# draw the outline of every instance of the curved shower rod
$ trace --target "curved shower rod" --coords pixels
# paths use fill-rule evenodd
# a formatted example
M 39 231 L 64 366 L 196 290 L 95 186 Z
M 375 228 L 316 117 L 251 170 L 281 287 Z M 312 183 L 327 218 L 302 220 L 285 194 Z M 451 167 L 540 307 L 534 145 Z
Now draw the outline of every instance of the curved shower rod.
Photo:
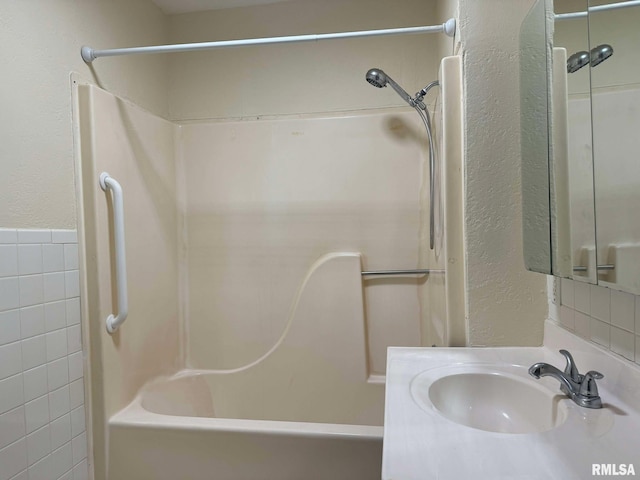
M 166 45 L 97 50 L 85 45 L 81 49 L 81 56 L 85 62 L 90 63 L 97 58 L 102 57 L 141 54 L 170 53 L 196 51 L 232 47 L 315 41 L 325 40 L 406 34 L 439 33 L 444 33 L 451 38 L 455 35 L 456 27 L 456 21 L 453 17 L 443 24 L 431 26 L 413 27 L 337 33 L 273 37 L 222 41 Z

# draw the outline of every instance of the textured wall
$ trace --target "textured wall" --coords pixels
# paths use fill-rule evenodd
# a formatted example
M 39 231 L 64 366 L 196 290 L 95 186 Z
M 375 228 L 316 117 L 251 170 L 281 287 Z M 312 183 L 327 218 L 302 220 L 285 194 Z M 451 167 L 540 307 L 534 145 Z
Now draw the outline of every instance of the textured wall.
M 3 133 L 0 143 L 0 225 L 7 227 L 40 227 L 73 228 L 76 224 L 74 180 L 70 72 L 75 71 L 88 81 L 96 83 L 161 115 L 166 115 L 166 56 L 153 56 L 98 60 L 91 68 L 82 61 L 79 52 L 83 43 L 102 48 L 161 43 L 166 42 L 166 18 L 150 0 L 90 0 L 1 0 L 0 5 L 0 56 L 4 60 L 0 96 L 3 112 L 0 122 L 0 129 Z
M 518 40 L 520 24 L 534 2 L 514 2 L 506 0 L 461 0 L 459 25 L 464 60 L 466 132 L 465 156 L 466 162 L 465 224 L 467 273 L 467 297 L 469 317 L 469 343 L 473 345 L 538 345 L 542 343 L 543 322 L 547 312 L 545 276 L 525 271 L 522 248 L 521 187 L 520 177 L 519 44 Z

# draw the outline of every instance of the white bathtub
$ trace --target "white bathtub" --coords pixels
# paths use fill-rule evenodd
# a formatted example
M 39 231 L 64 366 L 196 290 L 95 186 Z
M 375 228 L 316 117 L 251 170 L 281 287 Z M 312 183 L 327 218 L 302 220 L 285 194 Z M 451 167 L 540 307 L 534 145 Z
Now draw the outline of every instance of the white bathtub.
M 146 385 L 133 401 L 109 419 L 108 480 L 315 480 L 372 480 L 381 478 L 381 467 L 384 402 L 384 384 L 369 381 L 365 338 L 360 255 L 342 253 L 323 256 L 311 268 L 301 287 L 292 309 L 292 315 L 280 339 L 270 350 L 250 364 L 230 370 L 184 370 L 171 377 L 157 380 Z
M 370 401 L 363 403 L 351 423 L 342 423 L 350 413 L 349 403 L 355 407 L 362 399 L 346 398 L 342 409 L 322 408 L 322 397 L 299 404 L 301 398 L 289 397 L 282 408 L 277 405 L 279 393 L 265 397 L 253 395 L 259 388 L 243 382 L 242 375 L 222 375 L 194 373 L 186 371 L 172 378 L 159 381 L 145 388 L 129 406 L 109 420 L 109 478 L 115 480 L 164 480 L 221 479 L 302 480 L 325 479 L 373 480 L 380 478 L 382 448 L 381 405 L 383 385 L 370 384 Z M 245 391 L 229 389 L 234 385 Z M 243 376 L 251 381 L 252 373 Z M 377 425 L 366 425 L 368 419 Z

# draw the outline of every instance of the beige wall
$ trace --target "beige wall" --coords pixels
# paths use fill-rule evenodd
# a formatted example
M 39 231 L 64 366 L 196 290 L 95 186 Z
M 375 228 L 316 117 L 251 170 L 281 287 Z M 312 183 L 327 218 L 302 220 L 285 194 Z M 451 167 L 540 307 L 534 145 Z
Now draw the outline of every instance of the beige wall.
M 96 472 L 97 478 L 103 478 L 105 463 L 104 451 L 105 427 L 108 418 L 131 401 L 141 386 L 153 378 L 177 371 L 182 365 L 180 328 L 178 238 L 179 215 L 176 189 L 175 146 L 178 127 L 93 86 L 79 86 L 80 127 L 81 131 L 80 156 L 82 187 L 82 204 L 79 217 L 79 235 L 86 240 L 81 243 L 81 269 L 86 275 L 82 280 L 83 313 L 85 336 L 89 341 L 91 407 Z M 114 256 L 111 198 L 98 185 L 99 174 L 105 170 L 122 185 L 124 196 L 129 315 L 125 323 L 112 335 L 106 332 L 105 319 L 117 310 L 116 279 L 112 260 Z
M 437 77 L 438 58 L 437 35 L 427 34 L 327 41 L 311 43 L 240 48 L 175 55 L 170 57 L 171 67 L 169 90 L 170 116 L 175 120 L 218 118 L 343 111 L 405 105 L 390 87 L 380 92 L 365 82 L 365 73 L 369 68 L 380 67 L 412 94 Z M 260 6 L 170 16 L 170 39 L 173 43 L 378 29 L 440 24 L 435 11 L 436 2 L 420 0 L 398 0 L 391 2 L 380 0 L 300 0 Z
M 522 248 L 521 185 L 520 177 L 519 44 L 518 40 L 520 24 L 533 2 L 515 2 L 508 0 L 461 0 L 459 25 L 464 59 L 466 191 L 465 196 L 465 225 L 467 277 L 468 342 L 473 345 L 539 345 L 542 341 L 543 322 L 547 312 L 545 276 L 525 271 Z
M 162 56 L 135 57 L 98 61 L 91 69 L 80 58 L 80 48 L 84 43 L 99 48 L 164 43 L 167 38 L 167 19 L 150 0 L 0 0 L 0 56 L 3 60 L 3 71 L 0 86 L 0 101 L 2 105 L 0 153 L 2 173 L 0 177 L 0 225 L 4 227 L 36 227 L 75 228 L 76 224 L 73 155 L 71 92 L 70 72 L 77 72 L 84 78 L 163 116 L 167 114 L 167 58 Z
M 184 161 L 189 292 L 188 299 L 189 361 L 194 368 L 236 368 L 256 360 L 270 348 L 282 334 L 295 295 L 309 267 L 319 256 L 333 252 L 362 251 L 365 270 L 417 268 L 420 244 L 421 172 L 426 170 L 425 137 L 420 121 L 413 111 L 400 110 L 344 116 L 316 116 L 272 120 L 200 123 L 182 126 L 182 156 Z M 373 278 L 363 281 L 371 372 L 384 373 L 387 345 L 419 346 L 420 318 L 416 278 Z

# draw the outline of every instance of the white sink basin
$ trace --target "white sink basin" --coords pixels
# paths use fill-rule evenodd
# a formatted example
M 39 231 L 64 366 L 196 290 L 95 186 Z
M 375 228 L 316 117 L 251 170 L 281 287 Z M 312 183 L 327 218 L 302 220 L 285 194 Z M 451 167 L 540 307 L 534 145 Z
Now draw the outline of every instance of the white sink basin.
M 640 367 L 602 350 L 548 321 L 545 330 L 545 346 L 522 348 L 390 348 L 387 363 L 382 480 L 466 479 L 483 480 L 505 479 L 516 480 L 581 480 L 592 477 L 592 464 L 634 465 L 637 472 L 640 465 L 638 434 L 640 430 Z M 560 391 L 560 382 L 551 376 L 535 379 L 528 374 L 529 366 L 543 361 L 563 370 L 565 361 L 559 349 L 567 349 L 572 353 L 580 371 L 598 370 L 606 376 L 597 382 L 604 408 L 594 409 L 580 407 Z
M 567 407 L 560 401 L 563 397 L 527 379 L 489 367 L 465 367 L 465 373 L 457 373 L 441 376 L 444 372 L 439 368 L 437 372 L 429 371 L 417 376 L 411 384 L 412 397 L 425 411 L 433 407 L 445 417 L 454 422 L 485 431 L 516 434 L 543 432 L 559 426 L 567 419 Z

